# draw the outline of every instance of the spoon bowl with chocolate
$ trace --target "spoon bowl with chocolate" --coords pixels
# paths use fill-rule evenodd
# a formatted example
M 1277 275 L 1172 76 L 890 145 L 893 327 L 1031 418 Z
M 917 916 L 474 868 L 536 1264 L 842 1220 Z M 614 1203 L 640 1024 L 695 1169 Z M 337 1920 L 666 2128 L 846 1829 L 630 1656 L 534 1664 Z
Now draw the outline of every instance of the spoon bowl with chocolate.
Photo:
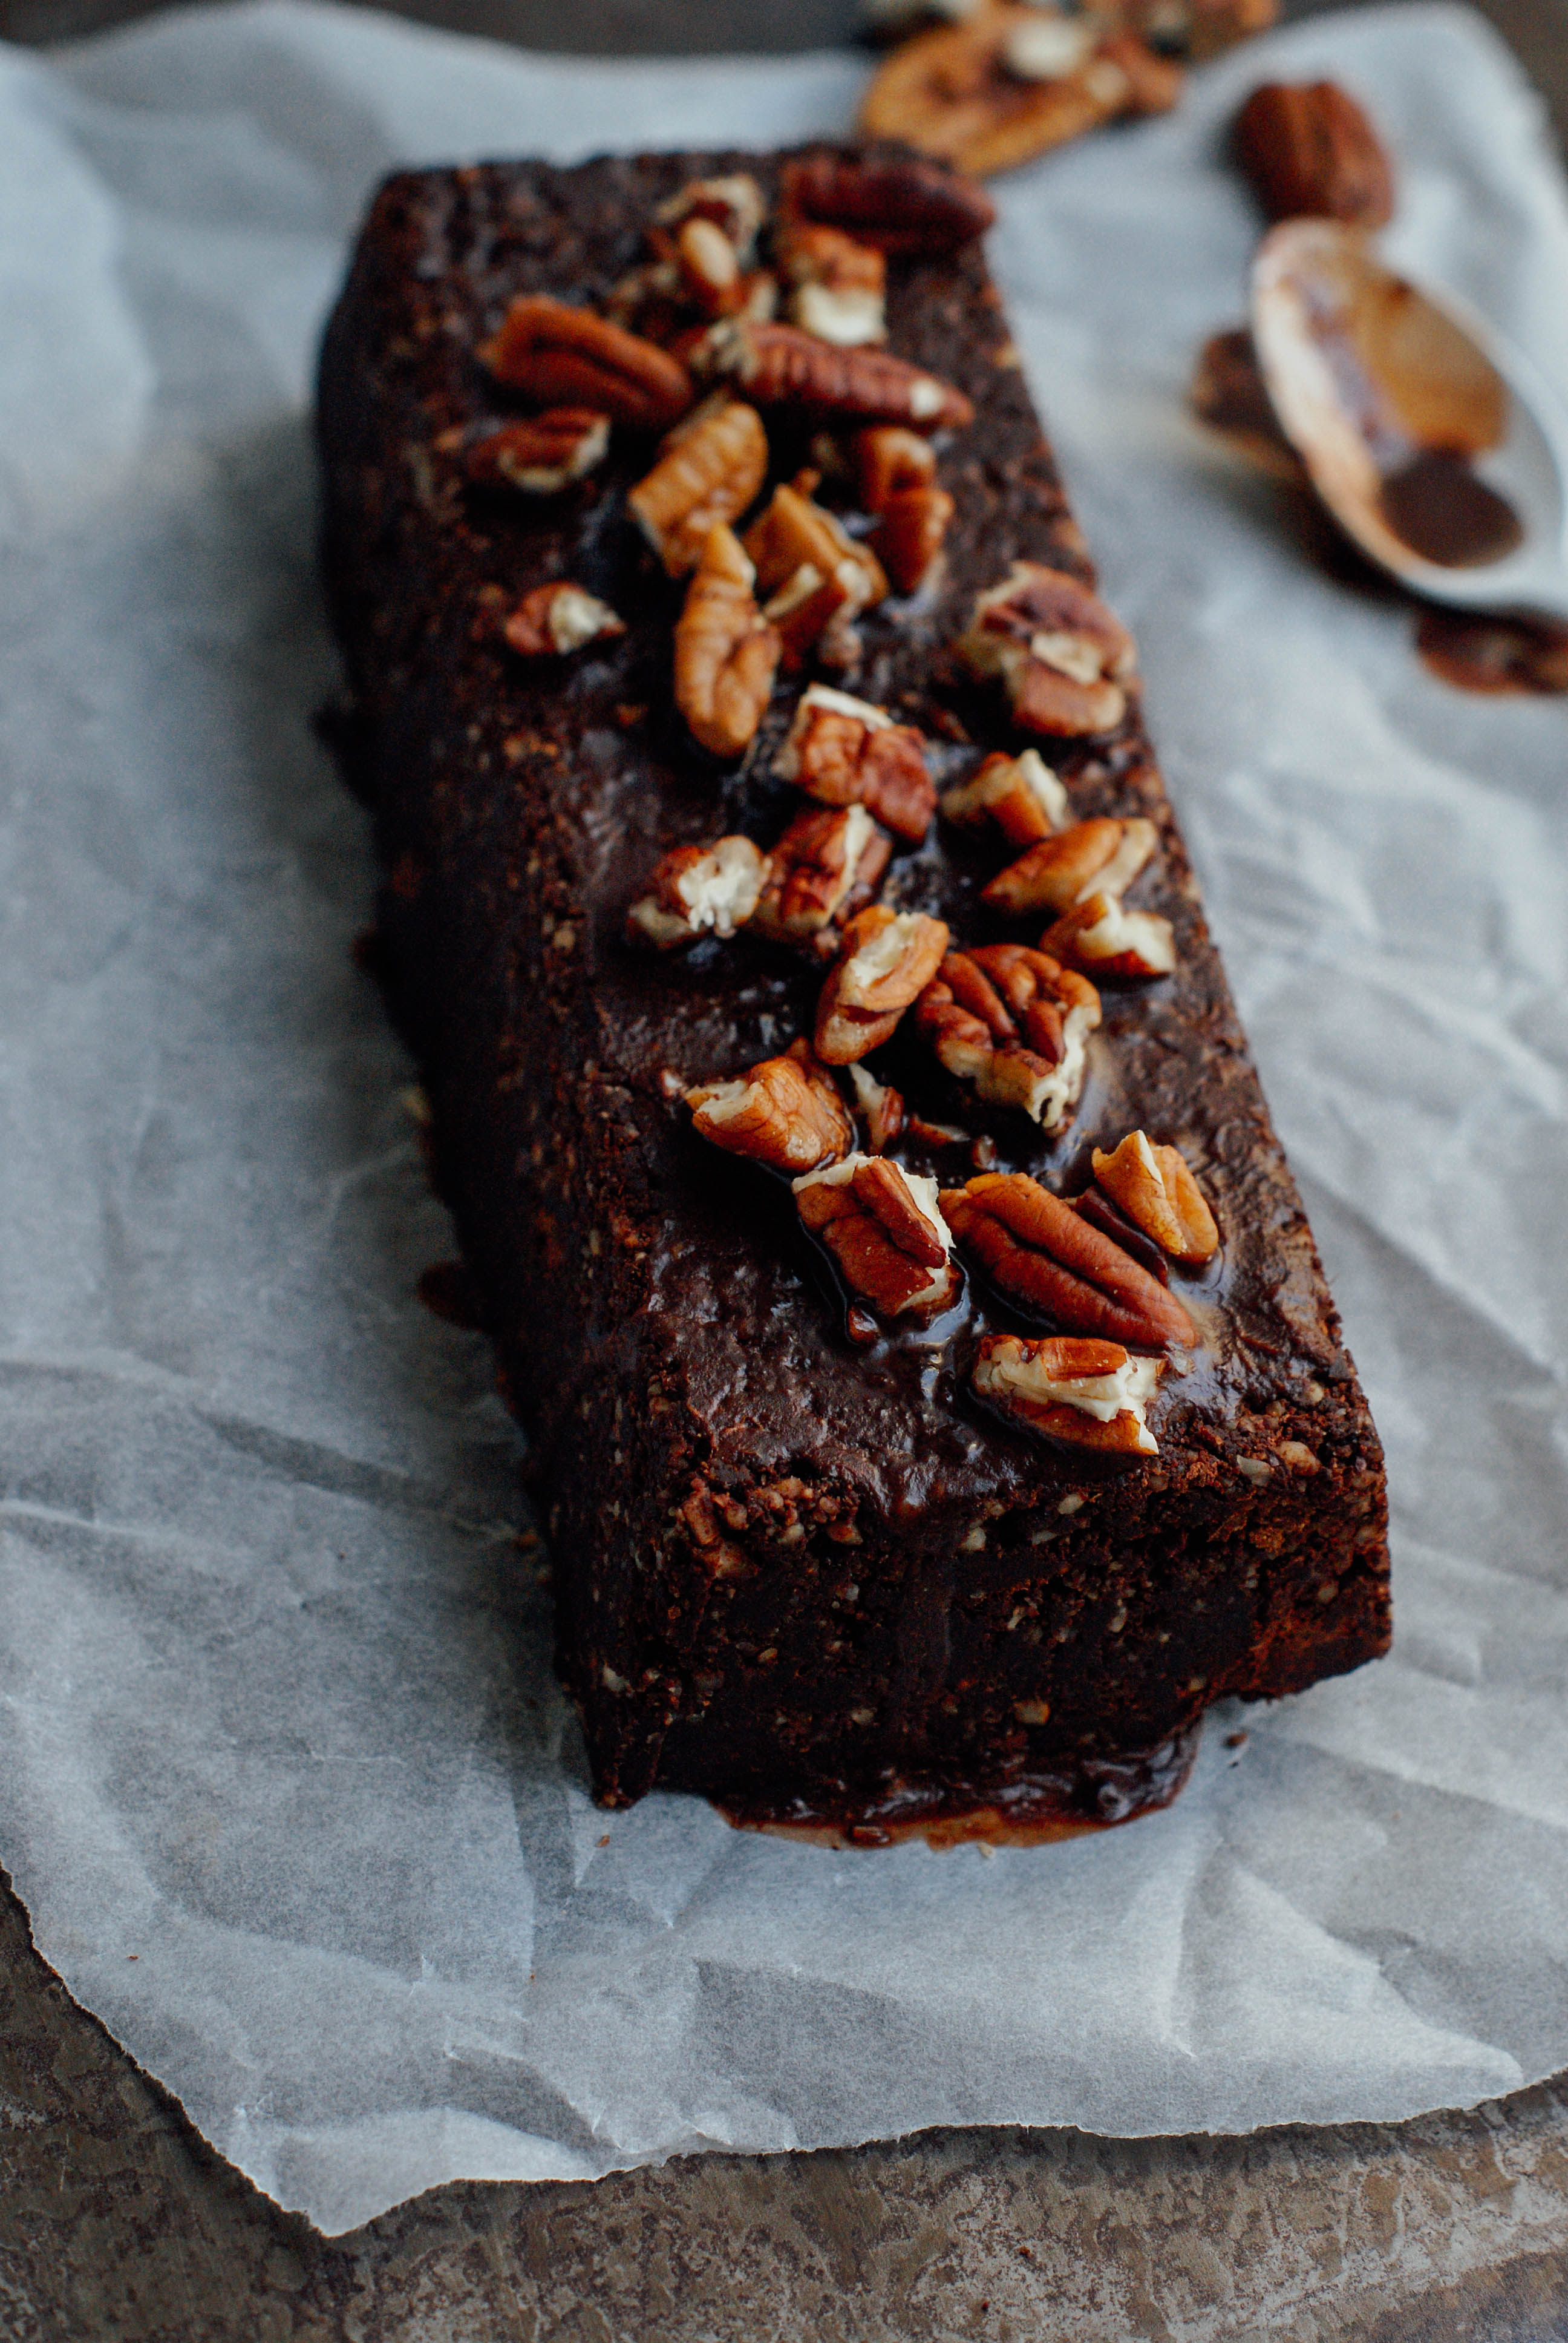
M 1453 295 L 1419 288 L 1379 260 L 1364 231 L 1331 219 L 1296 218 L 1276 226 L 1261 245 L 1251 277 L 1251 329 L 1257 357 L 1277 419 L 1322 501 L 1358 548 L 1410 588 L 1432 599 L 1473 609 L 1520 611 L 1568 618 L 1568 423 L 1526 362 Z

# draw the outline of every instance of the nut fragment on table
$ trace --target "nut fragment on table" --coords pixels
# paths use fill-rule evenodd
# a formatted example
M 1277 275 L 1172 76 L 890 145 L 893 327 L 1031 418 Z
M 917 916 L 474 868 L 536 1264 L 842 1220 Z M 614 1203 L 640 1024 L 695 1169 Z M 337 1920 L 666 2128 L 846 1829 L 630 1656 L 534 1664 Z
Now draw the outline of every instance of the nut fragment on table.
M 986 1173 L 941 1196 L 942 1208 L 960 1244 L 977 1256 L 1000 1291 L 1016 1303 L 1042 1312 L 1063 1329 L 1151 1350 L 1193 1344 L 1197 1332 L 1190 1315 L 1174 1295 L 1098 1228 L 1087 1222 L 1064 1202 L 1026 1173 Z
M 738 757 L 754 737 L 769 701 L 780 652 L 779 637 L 762 617 L 754 599 L 754 568 L 731 530 L 722 526 L 710 531 L 674 633 L 674 697 L 695 739 L 716 756 Z
M 1268 217 L 1272 221 L 1299 216 L 1325 216 L 1372 229 L 1388 224 L 1394 210 L 1394 181 L 1389 156 L 1366 111 L 1341 85 L 1327 80 L 1310 84 L 1265 83 L 1253 90 L 1237 115 L 1231 132 L 1231 151 Z
M 755 932 L 777 940 L 809 944 L 838 920 L 849 917 L 869 901 L 884 873 L 892 841 L 860 803 L 840 809 L 811 808 L 796 817 L 770 852 L 767 879 L 750 922 Z
M 831 343 L 848 347 L 882 343 L 886 338 L 885 297 L 886 258 L 876 246 L 858 242 L 843 230 L 819 222 L 794 219 L 781 222 L 774 244 L 775 259 L 789 292 L 789 314 L 794 325 Z
M 1155 1146 L 1141 1130 L 1128 1134 L 1111 1153 L 1095 1149 L 1091 1163 L 1095 1180 L 1135 1225 L 1178 1262 L 1201 1266 L 1219 1251 L 1220 1238 L 1213 1216 L 1183 1155 L 1172 1145 Z
M 743 1078 L 697 1086 L 684 1093 L 698 1134 L 726 1150 L 796 1176 L 844 1155 L 855 1145 L 853 1121 L 833 1082 L 802 1039 L 783 1054 L 753 1065 Z
M 885 710 L 829 686 L 812 683 L 803 695 L 776 762 L 776 772 L 823 804 L 839 806 L 859 801 L 885 827 L 912 844 L 923 841 L 935 809 L 936 792 L 925 759 L 925 744 L 917 729 L 894 723 Z
M 1199 351 L 1189 392 L 1190 405 L 1198 420 L 1248 459 L 1292 486 L 1305 485 L 1311 476 L 1281 427 L 1262 376 L 1251 330 L 1241 327 L 1211 336 Z
M 1162 112 L 1176 103 L 1182 85 L 1182 69 L 1138 37 L 1092 17 L 1028 5 L 989 5 L 963 23 L 922 33 L 893 52 L 879 70 L 861 106 L 860 126 L 869 136 L 898 138 L 923 153 L 980 176 L 1007 170 L 1124 114 Z
M 994 909 L 1010 915 L 1045 910 L 1063 911 L 1095 891 L 1117 900 L 1148 862 L 1159 840 L 1154 823 L 1144 818 L 1096 817 L 1072 825 L 1035 844 L 982 890 L 982 900 Z
M 851 1290 L 888 1315 L 944 1308 L 957 1292 L 958 1277 L 950 1261 L 951 1239 L 938 1205 L 936 1180 L 907 1172 L 883 1157 L 856 1153 L 831 1166 L 798 1178 L 792 1184 L 802 1222 L 832 1251 Z
M 548 406 L 569 405 L 590 407 L 632 427 L 666 430 L 692 402 L 692 387 L 685 367 L 667 351 L 589 311 L 544 296 L 523 296 L 512 300 L 498 334 L 479 349 L 479 357 L 497 379 Z
M 1099 597 L 1071 575 L 1028 561 L 1014 561 L 1006 578 L 977 596 L 969 627 L 956 647 L 974 675 L 1002 679 L 1017 722 L 1025 729 L 1057 737 L 1085 737 L 1109 731 L 1121 722 L 1126 709 L 1125 685 L 1136 668 L 1136 647 L 1130 633 Z
M 645 894 L 631 905 L 628 917 L 628 937 L 668 950 L 695 940 L 708 932 L 726 940 L 752 920 L 769 873 L 769 859 L 747 837 L 730 834 L 708 846 L 690 845 L 672 850 L 656 865 Z
M 988 755 L 972 777 L 944 790 L 939 801 L 943 817 L 959 827 L 980 828 L 993 822 L 1010 845 L 1025 847 L 1050 837 L 1067 819 L 1070 802 L 1064 783 L 1031 748 L 1014 757 L 1000 751 Z
M 504 638 L 514 650 L 526 657 L 567 656 L 598 639 L 625 634 L 625 624 L 608 604 L 570 581 L 556 581 L 537 587 L 525 595 L 503 622 Z
M 1101 1003 L 1093 984 L 1045 955 L 1020 946 L 1003 945 L 949 952 L 915 1007 L 915 1024 L 946 1071 L 971 1085 L 982 1101 L 1020 1110 L 1048 1131 L 1059 1129 L 1082 1091 L 1089 1036 L 1101 1023 Z
M 863 1057 L 890 1039 L 905 1011 L 917 1000 L 938 970 L 947 948 L 949 931 L 944 922 L 921 913 L 896 913 L 886 905 L 871 905 L 846 926 L 838 957 L 822 987 L 816 1018 L 815 1046 L 824 1063 L 844 1066 Z
M 973 404 L 951 384 L 884 350 L 869 347 L 841 347 L 792 326 L 736 318 L 711 328 L 691 359 L 699 373 L 731 377 L 758 406 L 792 408 L 807 418 L 906 425 L 924 432 L 965 426 L 973 420 Z
M 666 438 L 658 464 L 627 495 L 628 508 L 671 577 L 685 575 L 697 566 L 710 529 L 736 519 L 750 506 L 762 485 L 769 461 L 768 441 L 760 417 L 754 407 L 719 395 L 688 417 Z
M 847 156 L 834 151 L 797 157 L 786 165 L 781 185 L 781 204 L 785 213 L 838 226 L 890 254 L 950 252 L 985 233 L 995 220 L 995 206 L 981 188 L 953 172 L 911 156 Z
M 1170 975 L 1177 965 L 1172 924 L 1161 915 L 1130 910 L 1103 893 L 1096 892 L 1066 911 L 1040 938 L 1040 950 L 1093 976 L 1151 979 Z
M 609 444 L 610 417 L 606 414 L 581 407 L 555 407 L 526 419 L 505 424 L 475 443 L 467 451 L 466 468 L 470 479 L 481 486 L 501 484 L 530 495 L 553 495 L 591 471 L 602 461 Z
M 1131 1455 L 1158 1454 L 1158 1443 L 1147 1423 L 1147 1411 L 1165 1365 L 1161 1358 L 1132 1354 L 1116 1342 L 1072 1338 L 1028 1339 L 1008 1334 L 987 1334 L 980 1342 L 972 1376 L 976 1394 L 1046 1436 L 1070 1444 Z

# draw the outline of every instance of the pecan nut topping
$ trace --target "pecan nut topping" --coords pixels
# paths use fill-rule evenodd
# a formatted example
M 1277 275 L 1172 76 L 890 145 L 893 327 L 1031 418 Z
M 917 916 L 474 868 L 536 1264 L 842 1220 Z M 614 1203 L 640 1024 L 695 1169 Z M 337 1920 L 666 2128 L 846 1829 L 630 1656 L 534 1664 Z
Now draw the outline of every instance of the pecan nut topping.
M 766 203 L 758 181 L 749 174 L 735 174 L 689 182 L 656 209 L 655 223 L 674 234 L 687 221 L 697 217 L 716 226 L 731 246 L 741 267 L 748 267 L 755 256 L 756 239 L 766 215 Z
M 846 622 L 887 596 L 888 579 L 874 554 L 849 536 L 836 518 L 813 501 L 802 484 L 815 484 L 816 475 L 808 472 L 790 484 L 780 484 L 744 538 L 745 548 L 758 568 L 759 591 L 767 598 L 769 620 L 779 626 L 793 661 L 797 664 L 830 619 L 840 616 Z
M 965 426 L 973 420 L 973 404 L 950 383 L 878 347 L 841 347 L 792 326 L 737 319 L 714 329 L 707 337 L 699 362 L 709 371 L 730 374 L 757 406 L 793 407 L 808 417 L 905 425 L 924 432 Z
M 1020 946 L 1003 945 L 949 953 L 916 1008 L 916 1025 L 947 1071 L 973 1085 L 978 1097 L 988 1103 L 1020 1109 L 1047 1131 L 1059 1129 L 1082 1091 L 1089 1035 L 1101 1023 L 1101 1002 L 1093 986 L 1044 954 Z
M 981 188 L 954 173 L 921 160 L 821 153 L 795 159 L 786 166 L 782 182 L 782 206 L 799 216 L 836 226 L 890 254 L 950 252 L 984 234 L 995 221 L 995 206 Z
M 684 1094 L 693 1111 L 693 1130 L 719 1147 L 794 1176 L 844 1157 L 854 1145 L 854 1123 L 837 1090 L 803 1040 L 787 1052 L 752 1066 L 744 1078 L 698 1086 Z
M 1195 1266 L 1208 1262 L 1219 1249 L 1219 1232 L 1211 1212 L 1185 1159 L 1174 1146 L 1154 1146 L 1142 1131 L 1131 1132 L 1111 1154 L 1096 1149 L 1091 1159 L 1094 1178 L 1133 1223 L 1175 1260 Z
M 628 916 L 628 940 L 650 942 L 662 950 L 676 948 L 709 932 L 726 940 L 752 920 L 769 875 L 769 860 L 745 836 L 729 835 L 707 847 L 690 845 L 673 850 L 660 860 L 650 877 L 647 893 L 632 905 Z
M 877 247 L 857 242 L 840 229 L 821 224 L 787 217 L 775 237 L 775 258 L 789 287 L 790 317 L 795 325 L 826 341 L 844 347 L 879 344 L 886 339 L 885 298 L 886 259 Z
M 920 913 L 896 913 L 885 905 L 873 905 L 856 916 L 844 931 L 838 958 L 824 984 L 818 1006 L 815 1040 L 818 1055 L 828 1064 L 842 1065 L 859 1060 L 890 1038 L 905 1011 L 930 981 L 947 950 L 949 931 L 944 922 Z
M 946 533 L 956 507 L 952 494 L 936 485 L 900 490 L 889 498 L 869 540 L 898 589 L 904 594 L 915 594 L 932 578 L 940 559 Z
M 512 301 L 498 334 L 477 354 L 497 379 L 547 406 L 571 405 L 591 407 L 635 428 L 666 429 L 692 404 L 691 383 L 684 367 L 663 349 L 586 310 L 544 296 L 523 296 Z
M 1115 1342 L 1069 1338 L 1029 1339 L 991 1333 L 981 1340 L 972 1377 L 976 1393 L 1037 1432 L 1069 1444 L 1131 1455 L 1158 1453 L 1158 1444 L 1148 1426 L 1146 1413 L 1166 1363 L 1160 1358 L 1133 1355 Z
M 1014 757 L 1000 751 L 988 755 L 970 779 L 944 790 L 940 801 L 943 816 L 957 826 L 980 828 L 993 821 L 1010 845 L 1022 848 L 1048 838 L 1068 820 L 1069 801 L 1065 785 L 1032 748 Z
M 848 1066 L 857 1109 L 866 1124 L 870 1153 L 878 1155 L 884 1153 L 902 1133 L 909 1120 L 902 1094 L 891 1086 L 879 1083 L 858 1060 Z
M 696 567 L 710 530 L 735 520 L 752 502 L 762 485 L 769 461 L 768 443 L 760 417 L 753 407 L 719 396 L 684 421 L 667 439 L 658 462 L 627 495 L 628 508 L 671 577 L 685 575 Z
M 861 502 L 867 511 L 880 515 L 893 498 L 907 491 L 930 487 L 935 483 L 937 455 L 930 440 L 902 426 L 874 426 L 854 433 L 849 440 L 849 457 Z
M 468 478 L 480 486 L 504 485 L 531 495 L 553 495 L 594 469 L 602 461 L 609 443 L 610 419 L 608 415 L 581 407 L 555 407 L 534 417 L 501 426 L 470 447 L 466 459 Z
M 556 581 L 537 587 L 525 595 L 503 622 L 504 637 L 514 650 L 526 657 L 567 656 L 597 639 L 625 634 L 625 624 L 609 606 L 570 581 Z
M 771 852 L 768 875 L 751 922 L 755 931 L 776 940 L 809 944 L 835 921 L 850 916 L 871 899 L 890 855 L 890 840 L 861 805 L 854 804 L 841 809 L 814 809 L 801 812 L 790 824 Z
M 979 1257 L 997 1288 L 1012 1302 L 1046 1315 L 1070 1332 L 1091 1335 L 1147 1350 L 1192 1345 L 1198 1337 L 1192 1321 L 1178 1299 L 1101 1232 L 1026 1173 L 982 1173 L 960 1190 L 943 1192 L 940 1204 L 959 1242 Z
M 817 801 L 836 807 L 859 801 L 888 829 L 913 844 L 924 840 L 936 803 L 936 791 L 926 764 L 922 737 L 913 727 L 896 725 L 884 710 L 828 686 L 812 684 L 803 695 L 775 766 L 779 778 L 792 780 Z
M 977 597 L 969 628 L 956 647 L 977 677 L 1001 676 L 1017 721 L 1024 729 L 1059 737 L 1084 737 L 1113 729 L 1126 712 L 1125 681 L 1136 668 L 1136 649 L 1131 637 L 1100 598 L 1069 574 L 1026 561 L 1014 561 L 1006 579 Z
M 1031 847 L 985 887 L 981 898 L 992 908 L 1009 914 L 1064 910 L 1095 892 L 1117 900 L 1148 861 L 1159 840 L 1155 824 L 1147 819 L 1099 817 L 1071 825 Z
M 1040 937 L 1040 949 L 1070 965 L 1101 978 L 1153 979 L 1172 974 L 1176 962 L 1174 933 L 1171 921 L 1160 915 L 1131 910 L 1101 892 L 1095 892 L 1061 915 Z
M 1373 229 L 1388 224 L 1394 206 L 1393 176 L 1388 156 L 1365 110 L 1336 83 L 1324 81 L 1307 85 L 1266 83 L 1254 89 L 1238 114 L 1231 131 L 1232 153 L 1269 219 L 1275 221 L 1296 216 L 1326 216 Z
M 739 757 L 755 735 L 768 704 L 780 651 L 779 637 L 759 613 L 753 595 L 754 571 L 739 541 L 727 527 L 710 531 L 675 630 L 674 692 L 677 704 L 695 739 L 714 754 L 726 758 Z
M 936 1181 L 906 1172 L 884 1158 L 854 1153 L 839 1162 L 796 1180 L 793 1186 L 802 1222 L 831 1250 L 851 1290 L 888 1315 L 944 1308 L 955 1295 L 959 1278 L 951 1262 L 951 1239 L 938 1206 Z

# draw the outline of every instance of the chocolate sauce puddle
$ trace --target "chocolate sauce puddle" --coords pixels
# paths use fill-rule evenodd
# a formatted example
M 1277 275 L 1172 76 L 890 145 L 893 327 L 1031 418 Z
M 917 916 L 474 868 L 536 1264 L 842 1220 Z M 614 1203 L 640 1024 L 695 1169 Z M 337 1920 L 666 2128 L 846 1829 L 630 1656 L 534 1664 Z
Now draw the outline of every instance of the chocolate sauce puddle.
M 1420 558 L 1444 568 L 1479 567 L 1496 562 L 1520 547 L 1525 532 L 1516 512 L 1508 500 L 1478 477 L 1465 454 L 1443 447 L 1427 447 L 1382 479 L 1379 510 L 1392 533 Z

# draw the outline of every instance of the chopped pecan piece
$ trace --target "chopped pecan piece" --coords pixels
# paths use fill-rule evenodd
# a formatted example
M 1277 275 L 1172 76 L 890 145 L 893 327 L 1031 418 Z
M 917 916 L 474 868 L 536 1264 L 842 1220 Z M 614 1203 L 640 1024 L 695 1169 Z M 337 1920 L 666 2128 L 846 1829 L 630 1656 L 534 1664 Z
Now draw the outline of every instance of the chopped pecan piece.
M 992 908 L 1010 914 L 1050 910 L 1062 911 L 1095 892 L 1117 900 L 1147 862 L 1159 841 L 1155 824 L 1143 817 L 1122 819 L 1100 817 L 1071 825 L 1031 847 L 985 887 L 981 898 Z
M 907 425 L 923 432 L 965 426 L 974 418 L 971 401 L 947 382 L 877 347 L 840 347 L 793 326 L 735 319 L 711 330 L 692 363 L 709 372 L 730 375 L 760 407 L 785 407 L 819 418 Z
M 769 860 L 746 837 L 731 834 L 707 847 L 692 845 L 672 850 L 656 866 L 646 894 L 630 907 L 628 933 L 632 940 L 650 941 L 663 950 L 690 942 L 708 931 L 724 940 L 752 920 L 769 873 Z
M 769 451 L 761 419 L 753 407 L 719 396 L 668 436 L 657 465 L 627 496 L 628 508 L 670 576 L 685 575 L 697 566 L 710 530 L 735 520 L 753 501 L 766 476 Z
M 869 540 L 899 590 L 906 595 L 918 592 L 933 575 L 941 555 L 946 532 L 956 506 L 950 492 L 935 486 L 901 490 L 889 498 Z
M 862 806 L 854 804 L 841 809 L 819 809 L 803 811 L 791 823 L 770 853 L 769 875 L 751 922 L 756 931 L 778 940 L 809 943 L 837 920 L 849 916 L 871 899 L 890 855 L 890 840 Z
M 688 219 L 699 218 L 717 226 L 733 249 L 741 266 L 749 266 L 754 256 L 757 236 L 767 212 L 759 183 L 749 174 L 734 174 L 688 183 L 655 210 L 656 223 L 673 233 Z
M 526 657 L 567 656 L 597 639 L 625 634 L 625 624 L 609 606 L 570 581 L 558 581 L 537 587 L 525 595 L 503 623 L 504 636 L 512 649 Z
M 896 913 L 884 905 L 874 905 L 857 915 L 845 930 L 838 958 L 824 984 L 818 1006 L 815 1040 L 819 1056 L 828 1064 L 842 1065 L 862 1058 L 890 1037 L 903 1013 L 930 981 L 947 949 L 949 931 L 944 922 L 920 913 Z
M 803 695 L 777 761 L 776 771 L 823 804 L 839 806 L 860 801 L 886 827 L 914 844 L 923 840 L 935 808 L 936 793 L 926 765 L 922 738 L 914 728 L 896 725 L 884 710 L 826 685 L 812 684 Z
M 731 759 L 740 754 L 753 738 L 768 705 L 780 650 L 779 637 L 759 614 L 753 594 L 754 570 L 738 540 L 727 527 L 710 531 L 675 630 L 675 699 L 696 739 L 716 755 Z
M 946 1307 L 957 1292 L 958 1277 L 950 1261 L 951 1239 L 938 1207 L 936 1181 L 908 1173 L 883 1158 L 856 1153 L 824 1170 L 810 1172 L 792 1183 L 803 1223 L 832 1251 L 851 1290 L 888 1316 Z
M 797 327 L 825 340 L 846 347 L 881 343 L 886 337 L 885 302 L 886 261 L 879 249 L 858 242 L 837 227 L 793 218 L 782 224 L 775 241 L 775 258 L 790 290 L 790 315 Z
M 759 592 L 769 599 L 768 616 L 779 628 L 797 663 L 831 618 L 849 620 L 886 596 L 889 582 L 874 554 L 850 538 L 839 521 L 795 484 L 780 484 L 745 537 L 746 550 L 757 567 Z
M 1197 1331 L 1180 1301 L 1103 1233 L 1026 1173 L 982 1173 L 960 1190 L 942 1192 L 941 1206 L 960 1243 L 976 1254 L 1000 1292 L 1018 1303 L 1043 1313 L 1067 1330 L 1150 1350 L 1194 1343 Z
M 954 173 L 906 156 L 893 159 L 821 153 L 795 159 L 785 166 L 782 186 L 783 206 L 802 217 L 839 226 L 888 253 L 950 252 L 984 234 L 995 221 L 995 207 L 982 189 Z
M 883 1154 L 905 1130 L 907 1119 L 904 1097 L 893 1087 L 879 1083 L 858 1060 L 849 1065 L 856 1105 L 866 1124 L 871 1154 Z
M 1111 1154 L 1096 1149 L 1091 1159 L 1095 1179 L 1131 1220 L 1174 1259 L 1195 1266 L 1209 1261 L 1219 1249 L 1219 1232 L 1208 1205 L 1185 1159 L 1174 1146 L 1154 1146 L 1142 1131 L 1130 1133 Z
M 697 213 L 685 219 L 675 232 L 671 242 L 681 290 L 688 299 L 709 317 L 726 315 L 740 307 L 743 298 L 741 266 L 734 245 L 714 220 Z
M 506 424 L 472 445 L 466 458 L 468 477 L 479 485 L 503 484 L 531 495 L 553 495 L 598 467 L 608 448 L 610 420 L 608 415 L 580 407 L 556 407 L 525 420 Z
M 570 405 L 592 407 L 631 427 L 666 429 L 692 402 L 691 384 L 685 368 L 665 350 L 584 309 L 542 296 L 523 296 L 512 301 L 498 333 L 478 353 L 496 378 L 548 406 Z
M 931 29 L 900 46 L 879 70 L 861 106 L 860 126 L 869 136 L 897 137 L 923 153 L 982 176 L 1009 169 L 1126 113 L 1162 111 L 1175 104 L 1182 84 L 1181 70 L 1134 35 L 1109 29 L 1092 15 L 1067 15 L 1040 8 L 983 5 L 968 22 Z
M 1059 737 L 1079 737 L 1108 731 L 1121 722 L 1127 704 L 1123 682 L 1135 669 L 1136 651 L 1132 638 L 1098 596 L 1068 574 L 1026 561 L 1014 561 L 1006 580 L 977 596 L 970 627 L 956 647 L 977 677 L 1001 676 L 1018 724 L 1027 729 Z
M 1163 1359 L 1133 1355 L 1115 1342 L 1069 1338 L 1029 1339 L 991 1333 L 981 1340 L 972 1377 L 976 1393 L 1044 1435 L 1074 1445 L 1128 1454 L 1156 1454 L 1159 1446 L 1147 1423 L 1147 1410 L 1164 1368 Z
M 1048 1131 L 1058 1130 L 1080 1096 L 1086 1070 L 1088 1036 L 1101 1023 L 1101 1001 L 1092 985 L 1045 955 L 1022 947 L 1003 945 L 949 953 L 916 1007 L 916 1024 L 948 1072 L 972 1084 L 981 1101 L 1020 1110 Z
M 1040 938 L 1040 949 L 1072 966 L 1099 976 L 1149 979 L 1171 975 L 1177 963 L 1172 924 L 1161 915 L 1129 910 L 1107 895 L 1098 891 L 1073 906 L 1052 924 Z
M 1367 114 L 1345 90 L 1331 81 L 1302 85 L 1266 83 L 1254 89 L 1239 112 L 1231 132 L 1232 153 L 1269 219 L 1275 221 L 1296 216 L 1326 216 L 1373 229 L 1386 225 L 1393 213 L 1393 176 L 1387 154 Z
M 684 1094 L 693 1111 L 693 1130 L 719 1147 L 795 1176 L 846 1155 L 855 1143 L 854 1124 L 833 1082 L 802 1039 L 786 1053 L 753 1065 L 744 1078 L 698 1086 Z
M 908 491 L 934 486 L 937 457 L 930 440 L 901 426 L 879 426 L 855 432 L 849 443 L 849 454 L 861 503 L 867 511 L 877 514 L 884 513 L 892 498 Z
M 1032 748 L 1014 757 L 1000 751 L 989 755 L 970 779 L 944 791 L 940 801 L 943 817 L 961 827 L 980 827 L 993 821 L 1010 844 L 1022 848 L 1050 837 L 1066 820 L 1070 805 L 1065 785 Z
M 863 573 L 859 564 L 846 558 L 825 578 L 812 562 L 802 563 L 782 588 L 766 603 L 763 614 L 779 633 L 782 647 L 782 663 L 788 672 L 797 672 L 835 628 L 854 634 L 850 622 L 856 594 L 864 585 Z

